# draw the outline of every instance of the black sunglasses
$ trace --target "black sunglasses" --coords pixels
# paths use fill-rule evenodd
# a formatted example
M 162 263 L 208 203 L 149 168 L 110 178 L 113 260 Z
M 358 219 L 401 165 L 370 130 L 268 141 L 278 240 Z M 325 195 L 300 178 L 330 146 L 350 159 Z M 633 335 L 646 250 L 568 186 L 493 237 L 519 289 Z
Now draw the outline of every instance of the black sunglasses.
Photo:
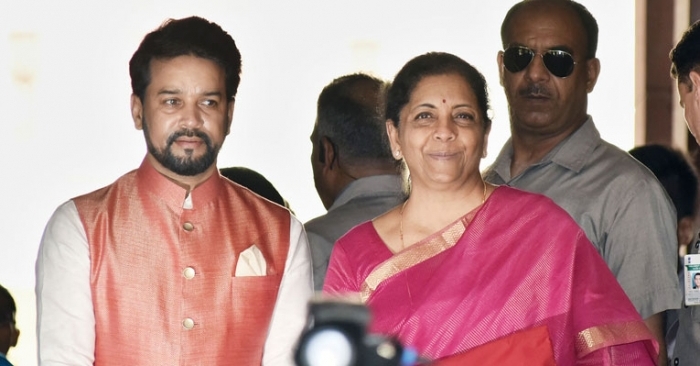
M 513 74 L 524 70 L 532 61 L 536 55 L 541 56 L 544 64 L 551 74 L 560 78 L 564 78 L 570 75 L 573 71 L 576 62 L 571 54 L 562 50 L 551 50 L 541 53 L 535 53 L 532 49 L 521 46 L 513 46 L 506 49 L 503 53 L 503 62 L 506 69 Z

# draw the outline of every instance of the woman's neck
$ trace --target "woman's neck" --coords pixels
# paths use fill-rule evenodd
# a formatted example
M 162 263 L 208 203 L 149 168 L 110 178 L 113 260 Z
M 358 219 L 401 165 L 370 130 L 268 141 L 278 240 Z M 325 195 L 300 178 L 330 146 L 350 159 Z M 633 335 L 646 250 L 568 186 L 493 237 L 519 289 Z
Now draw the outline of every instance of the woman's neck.
M 416 229 L 420 235 L 430 234 L 442 228 L 458 219 L 482 204 L 493 189 L 493 187 L 480 180 L 466 188 L 456 191 L 444 191 L 426 190 L 416 187 L 412 191 L 410 196 L 406 202 L 401 214 L 404 226 L 409 226 Z

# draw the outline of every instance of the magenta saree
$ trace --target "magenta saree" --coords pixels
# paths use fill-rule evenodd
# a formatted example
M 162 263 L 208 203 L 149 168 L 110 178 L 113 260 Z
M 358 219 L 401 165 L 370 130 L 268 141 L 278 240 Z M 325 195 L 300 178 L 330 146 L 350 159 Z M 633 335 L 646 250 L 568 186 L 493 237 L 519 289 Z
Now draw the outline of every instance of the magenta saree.
M 585 235 L 569 215 L 546 197 L 503 186 L 495 190 L 484 205 L 442 230 L 396 254 L 390 252 L 370 222 L 357 226 L 337 242 L 332 254 L 323 291 L 330 294 L 359 293 L 374 314 L 370 331 L 396 336 L 406 345 L 417 349 L 420 354 L 435 359 L 461 354 L 530 328 L 546 326 L 554 359 L 558 365 L 655 365 L 656 345 L 642 320 L 608 268 Z

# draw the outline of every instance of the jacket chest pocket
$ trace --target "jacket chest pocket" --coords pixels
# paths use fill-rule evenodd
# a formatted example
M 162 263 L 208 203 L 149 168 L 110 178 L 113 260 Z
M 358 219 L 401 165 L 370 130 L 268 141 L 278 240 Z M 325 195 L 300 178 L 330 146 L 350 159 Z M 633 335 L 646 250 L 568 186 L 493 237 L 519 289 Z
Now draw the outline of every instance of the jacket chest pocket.
M 266 319 L 268 323 L 275 305 L 282 275 L 277 273 L 276 275 L 258 276 L 250 276 L 232 277 L 231 294 L 234 313 L 235 312 L 247 318 L 257 318 L 257 322 Z

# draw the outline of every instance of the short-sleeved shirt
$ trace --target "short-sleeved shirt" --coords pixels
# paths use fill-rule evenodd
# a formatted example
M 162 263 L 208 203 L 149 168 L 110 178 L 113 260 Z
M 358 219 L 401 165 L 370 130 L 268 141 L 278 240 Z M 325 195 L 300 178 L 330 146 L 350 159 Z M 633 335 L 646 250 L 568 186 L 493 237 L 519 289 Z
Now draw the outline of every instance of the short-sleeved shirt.
M 400 204 L 405 198 L 402 188 L 402 181 L 400 175 L 377 175 L 359 179 L 349 184 L 335 200 L 326 214 L 313 219 L 304 224 L 311 250 L 313 267 L 314 287 L 316 291 L 320 291 L 323 285 L 332 249 L 338 239 L 356 225 L 372 219 Z
M 503 184 L 546 195 L 567 211 L 583 229 L 590 240 L 595 246 L 643 318 L 680 306 L 682 297 L 676 273 L 677 253 L 676 214 L 672 204 L 662 186 L 650 171 L 624 151 L 603 140 L 589 115 L 588 120 L 570 136 L 561 142 L 539 162 L 530 166 L 516 177 L 511 177 L 510 170 L 513 153 L 512 140 L 507 141 L 493 164 L 484 172 L 484 179 L 495 184 Z

